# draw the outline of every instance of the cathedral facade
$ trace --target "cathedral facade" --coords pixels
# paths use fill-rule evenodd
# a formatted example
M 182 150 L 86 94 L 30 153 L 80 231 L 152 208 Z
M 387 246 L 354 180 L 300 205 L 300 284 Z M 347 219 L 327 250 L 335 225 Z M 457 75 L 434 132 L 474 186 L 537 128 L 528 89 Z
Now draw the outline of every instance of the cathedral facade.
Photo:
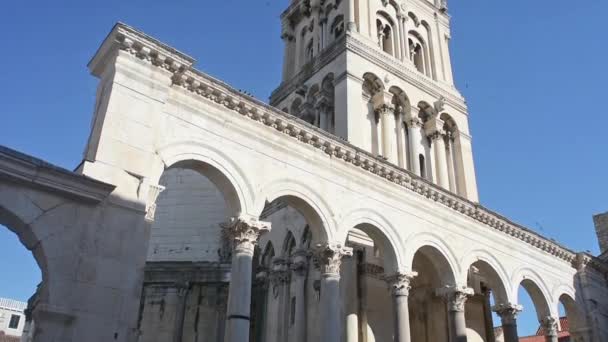
M 513 222 L 479 204 L 466 102 L 454 85 L 449 49 L 450 19 L 445 0 L 292 0 L 281 16 L 284 57 L 283 77 L 267 105 L 194 68 L 195 59 L 125 24 L 116 24 L 88 66 L 99 82 L 92 127 L 83 162 L 73 174 L 9 150 L 0 150 L 0 171 L 33 170 L 48 177 L 1 177 L 0 217 L 33 252 L 43 272 L 43 282 L 31 310 L 38 341 L 68 341 L 359 342 L 495 342 L 494 327 L 501 324 L 504 341 L 517 341 L 517 314 L 523 310 L 534 310 L 549 342 L 558 342 L 559 304 L 564 305 L 573 341 L 595 342 L 608 341 L 608 268 L 602 260 L 586 253 L 578 253 Z M 32 210 L 61 201 L 72 208 L 58 214 Z M 521 286 L 530 294 L 535 306 L 523 308 L 517 301 Z M 61 239 L 48 229 L 62 226 Z

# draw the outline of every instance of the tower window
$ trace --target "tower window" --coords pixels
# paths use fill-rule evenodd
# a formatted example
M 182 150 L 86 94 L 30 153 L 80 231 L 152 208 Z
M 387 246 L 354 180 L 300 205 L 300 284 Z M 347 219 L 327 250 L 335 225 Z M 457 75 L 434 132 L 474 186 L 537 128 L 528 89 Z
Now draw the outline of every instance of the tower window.
M 310 41 L 306 47 L 305 57 L 305 61 L 308 63 L 309 62 L 313 59 L 313 50 L 314 42 L 315 41 L 311 40 Z
M 331 31 L 333 34 L 335 39 L 339 38 L 344 32 L 344 23 L 343 16 L 339 14 L 334 20 L 331 27 Z
M 21 317 L 18 315 L 11 315 L 10 321 L 9 324 L 9 329 L 17 329 L 19 325 L 20 319 Z
M 394 51 L 393 44 L 393 33 L 392 28 L 390 24 L 384 24 L 381 20 L 377 19 L 377 26 L 378 40 L 380 48 L 385 52 L 393 55 Z
M 420 175 L 421 177 L 426 179 L 426 170 L 425 159 L 424 155 L 420 154 L 419 155 L 419 159 Z

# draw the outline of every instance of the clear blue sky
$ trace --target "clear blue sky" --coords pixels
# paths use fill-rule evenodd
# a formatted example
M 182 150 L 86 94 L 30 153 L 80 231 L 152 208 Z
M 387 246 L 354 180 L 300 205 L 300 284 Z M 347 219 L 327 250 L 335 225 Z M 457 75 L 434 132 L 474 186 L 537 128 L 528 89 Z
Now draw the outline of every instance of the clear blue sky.
M 608 11 L 608 1 L 522 0 L 496 1 L 452 0 L 449 4 L 453 22 L 452 56 L 458 87 L 468 99 L 481 203 L 576 250 L 598 252 L 591 215 L 608 210 L 606 171 L 608 167 L 606 130 L 608 122 L 604 101 L 608 76 L 605 15 Z M 0 54 L 0 107 L 0 143 L 68 168 L 74 168 L 81 159 L 93 109 L 96 80 L 87 73 L 86 64 L 116 21 L 123 21 L 186 52 L 198 60 L 197 68 L 266 100 L 280 79 L 282 50 L 278 17 L 288 1 L 228 0 L 219 1 L 197 0 L 157 1 L 129 0 L 83 1 L 38 1 L 7 1 L 0 12 L 0 39 L 3 48 Z M 0 269 L 9 269 L 10 282 L 0 281 L 0 296 L 27 299 L 40 279 L 31 257 L 4 228 L 0 233 Z M 520 320 L 521 330 L 534 331 L 535 317 L 526 312 Z

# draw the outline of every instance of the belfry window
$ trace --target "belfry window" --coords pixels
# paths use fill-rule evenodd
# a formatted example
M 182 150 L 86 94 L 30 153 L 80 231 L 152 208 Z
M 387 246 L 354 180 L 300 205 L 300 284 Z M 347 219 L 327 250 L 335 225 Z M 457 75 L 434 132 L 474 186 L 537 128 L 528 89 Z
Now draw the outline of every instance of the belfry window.
M 338 39 L 344 32 L 344 23 L 343 16 L 339 14 L 334 20 L 331 27 L 331 31 L 334 37 L 334 39 Z
M 420 175 L 421 177 L 426 179 L 426 170 L 425 159 L 424 155 L 420 154 L 419 155 L 419 159 Z
M 378 40 L 380 48 L 385 52 L 392 55 L 394 54 L 393 39 L 393 32 L 392 27 L 388 24 L 383 23 L 379 18 L 377 21 L 377 28 Z
M 305 56 L 305 62 L 307 63 L 313 60 L 313 52 L 314 40 L 313 42 L 312 38 L 306 47 Z

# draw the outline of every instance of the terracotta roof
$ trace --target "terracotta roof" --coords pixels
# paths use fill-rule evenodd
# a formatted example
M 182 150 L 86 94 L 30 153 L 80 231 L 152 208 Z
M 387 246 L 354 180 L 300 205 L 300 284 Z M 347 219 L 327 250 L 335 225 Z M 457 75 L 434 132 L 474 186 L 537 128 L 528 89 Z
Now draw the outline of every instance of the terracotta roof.
M 570 342 L 569 324 L 567 318 L 568 317 L 560 317 L 560 329 L 558 332 L 558 342 Z M 545 342 L 545 329 L 541 324 L 537 330 L 536 335 L 524 337 L 520 337 L 519 342 Z

